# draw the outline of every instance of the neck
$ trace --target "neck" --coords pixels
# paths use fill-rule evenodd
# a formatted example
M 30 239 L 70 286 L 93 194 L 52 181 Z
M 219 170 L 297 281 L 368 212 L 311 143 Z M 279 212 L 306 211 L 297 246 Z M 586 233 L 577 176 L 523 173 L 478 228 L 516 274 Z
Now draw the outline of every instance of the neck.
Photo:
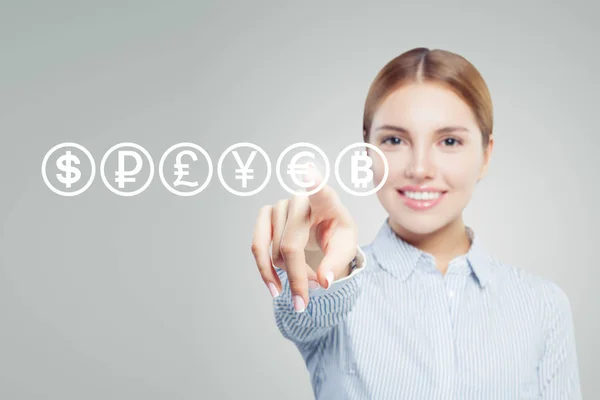
M 431 254 L 436 259 L 436 267 L 445 275 L 448 264 L 452 259 L 468 252 L 471 243 L 462 218 L 460 218 L 433 232 L 425 234 L 420 234 L 409 231 L 388 218 L 388 223 L 397 235 L 408 243 L 424 252 Z

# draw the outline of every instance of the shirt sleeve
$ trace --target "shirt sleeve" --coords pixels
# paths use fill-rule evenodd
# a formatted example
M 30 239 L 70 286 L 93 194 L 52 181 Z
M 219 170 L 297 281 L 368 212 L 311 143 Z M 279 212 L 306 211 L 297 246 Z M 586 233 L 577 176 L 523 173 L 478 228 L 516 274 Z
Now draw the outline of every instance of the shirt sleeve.
M 570 302 L 566 294 L 555 282 L 545 281 L 543 285 L 542 296 L 544 303 L 542 314 L 545 340 L 545 349 L 538 368 L 541 395 L 541 399 L 551 399 L 578 400 L 582 398 L 574 329 L 571 306 Z
M 277 326 L 284 337 L 298 344 L 306 343 L 321 337 L 343 320 L 352 309 L 360 293 L 360 283 L 366 264 L 366 258 L 362 249 L 358 246 L 356 257 L 356 265 L 349 275 L 333 282 L 328 289 L 309 289 L 309 302 L 303 312 L 296 312 L 293 307 L 291 291 L 285 270 L 276 268 L 282 287 L 282 293 L 273 299 L 274 303 L 274 313 Z

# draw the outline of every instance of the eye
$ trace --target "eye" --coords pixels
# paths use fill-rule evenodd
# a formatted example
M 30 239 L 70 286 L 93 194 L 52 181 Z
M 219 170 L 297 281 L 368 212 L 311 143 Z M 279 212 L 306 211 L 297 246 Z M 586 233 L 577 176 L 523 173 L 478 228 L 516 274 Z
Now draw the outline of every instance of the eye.
M 463 143 L 459 140 L 459 139 L 451 137 L 449 137 L 443 140 L 443 141 L 447 146 L 451 147 L 455 147 Z
M 395 145 L 401 144 L 400 143 L 401 139 L 397 137 L 393 136 L 392 137 L 388 137 L 383 140 L 382 139 L 382 144 L 390 142 L 388 143 Z

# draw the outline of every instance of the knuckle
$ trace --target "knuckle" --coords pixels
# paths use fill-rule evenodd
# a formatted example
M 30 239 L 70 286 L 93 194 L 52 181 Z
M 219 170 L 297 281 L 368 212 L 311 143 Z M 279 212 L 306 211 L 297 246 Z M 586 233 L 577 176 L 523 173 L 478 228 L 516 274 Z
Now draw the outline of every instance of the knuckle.
M 284 207 L 287 203 L 287 199 L 281 199 L 277 201 L 274 208 L 280 208 Z
M 259 210 L 259 215 L 263 215 L 267 213 L 270 213 L 272 206 L 270 205 L 263 205 Z
M 292 244 L 286 243 L 287 244 L 283 244 L 280 246 L 280 250 L 281 254 L 285 257 L 289 257 L 292 256 L 298 252 L 299 251 L 298 247 Z
M 280 254 L 272 254 L 272 263 L 276 266 L 281 267 L 284 263 L 282 258 Z
M 298 293 L 303 291 L 304 290 L 304 286 L 301 279 L 294 277 L 289 277 L 288 275 L 288 281 L 290 285 L 290 288 L 293 292 Z
M 278 252 L 274 252 L 276 251 L 272 252 L 271 257 L 274 264 L 278 263 L 282 263 L 283 262 L 282 255 Z
M 252 254 L 257 258 L 260 253 L 260 247 L 256 242 L 252 242 L 251 247 Z
M 259 271 L 262 279 L 265 285 L 266 285 L 270 282 L 272 282 L 272 280 L 270 274 L 264 273 L 263 271 Z

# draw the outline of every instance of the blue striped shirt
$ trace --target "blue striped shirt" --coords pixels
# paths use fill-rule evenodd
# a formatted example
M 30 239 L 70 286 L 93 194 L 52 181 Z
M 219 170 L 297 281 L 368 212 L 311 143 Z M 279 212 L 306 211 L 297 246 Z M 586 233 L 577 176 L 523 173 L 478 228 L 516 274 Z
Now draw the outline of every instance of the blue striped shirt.
M 558 285 L 495 259 L 483 247 L 470 227 L 466 228 L 471 242 L 470 251 L 451 260 L 445 275 L 436 269 L 434 256 L 409 244 L 394 233 L 386 220 L 372 243 L 359 249 L 359 265 L 348 277 L 335 281 L 328 290 L 310 289 L 310 300 L 304 312 L 294 312 L 290 290 L 284 269 L 276 269 L 283 286 L 283 292 L 273 300 L 275 320 L 280 332 L 297 346 L 309 371 L 315 399 L 581 399 L 581 392 L 571 308 L 568 298 Z

